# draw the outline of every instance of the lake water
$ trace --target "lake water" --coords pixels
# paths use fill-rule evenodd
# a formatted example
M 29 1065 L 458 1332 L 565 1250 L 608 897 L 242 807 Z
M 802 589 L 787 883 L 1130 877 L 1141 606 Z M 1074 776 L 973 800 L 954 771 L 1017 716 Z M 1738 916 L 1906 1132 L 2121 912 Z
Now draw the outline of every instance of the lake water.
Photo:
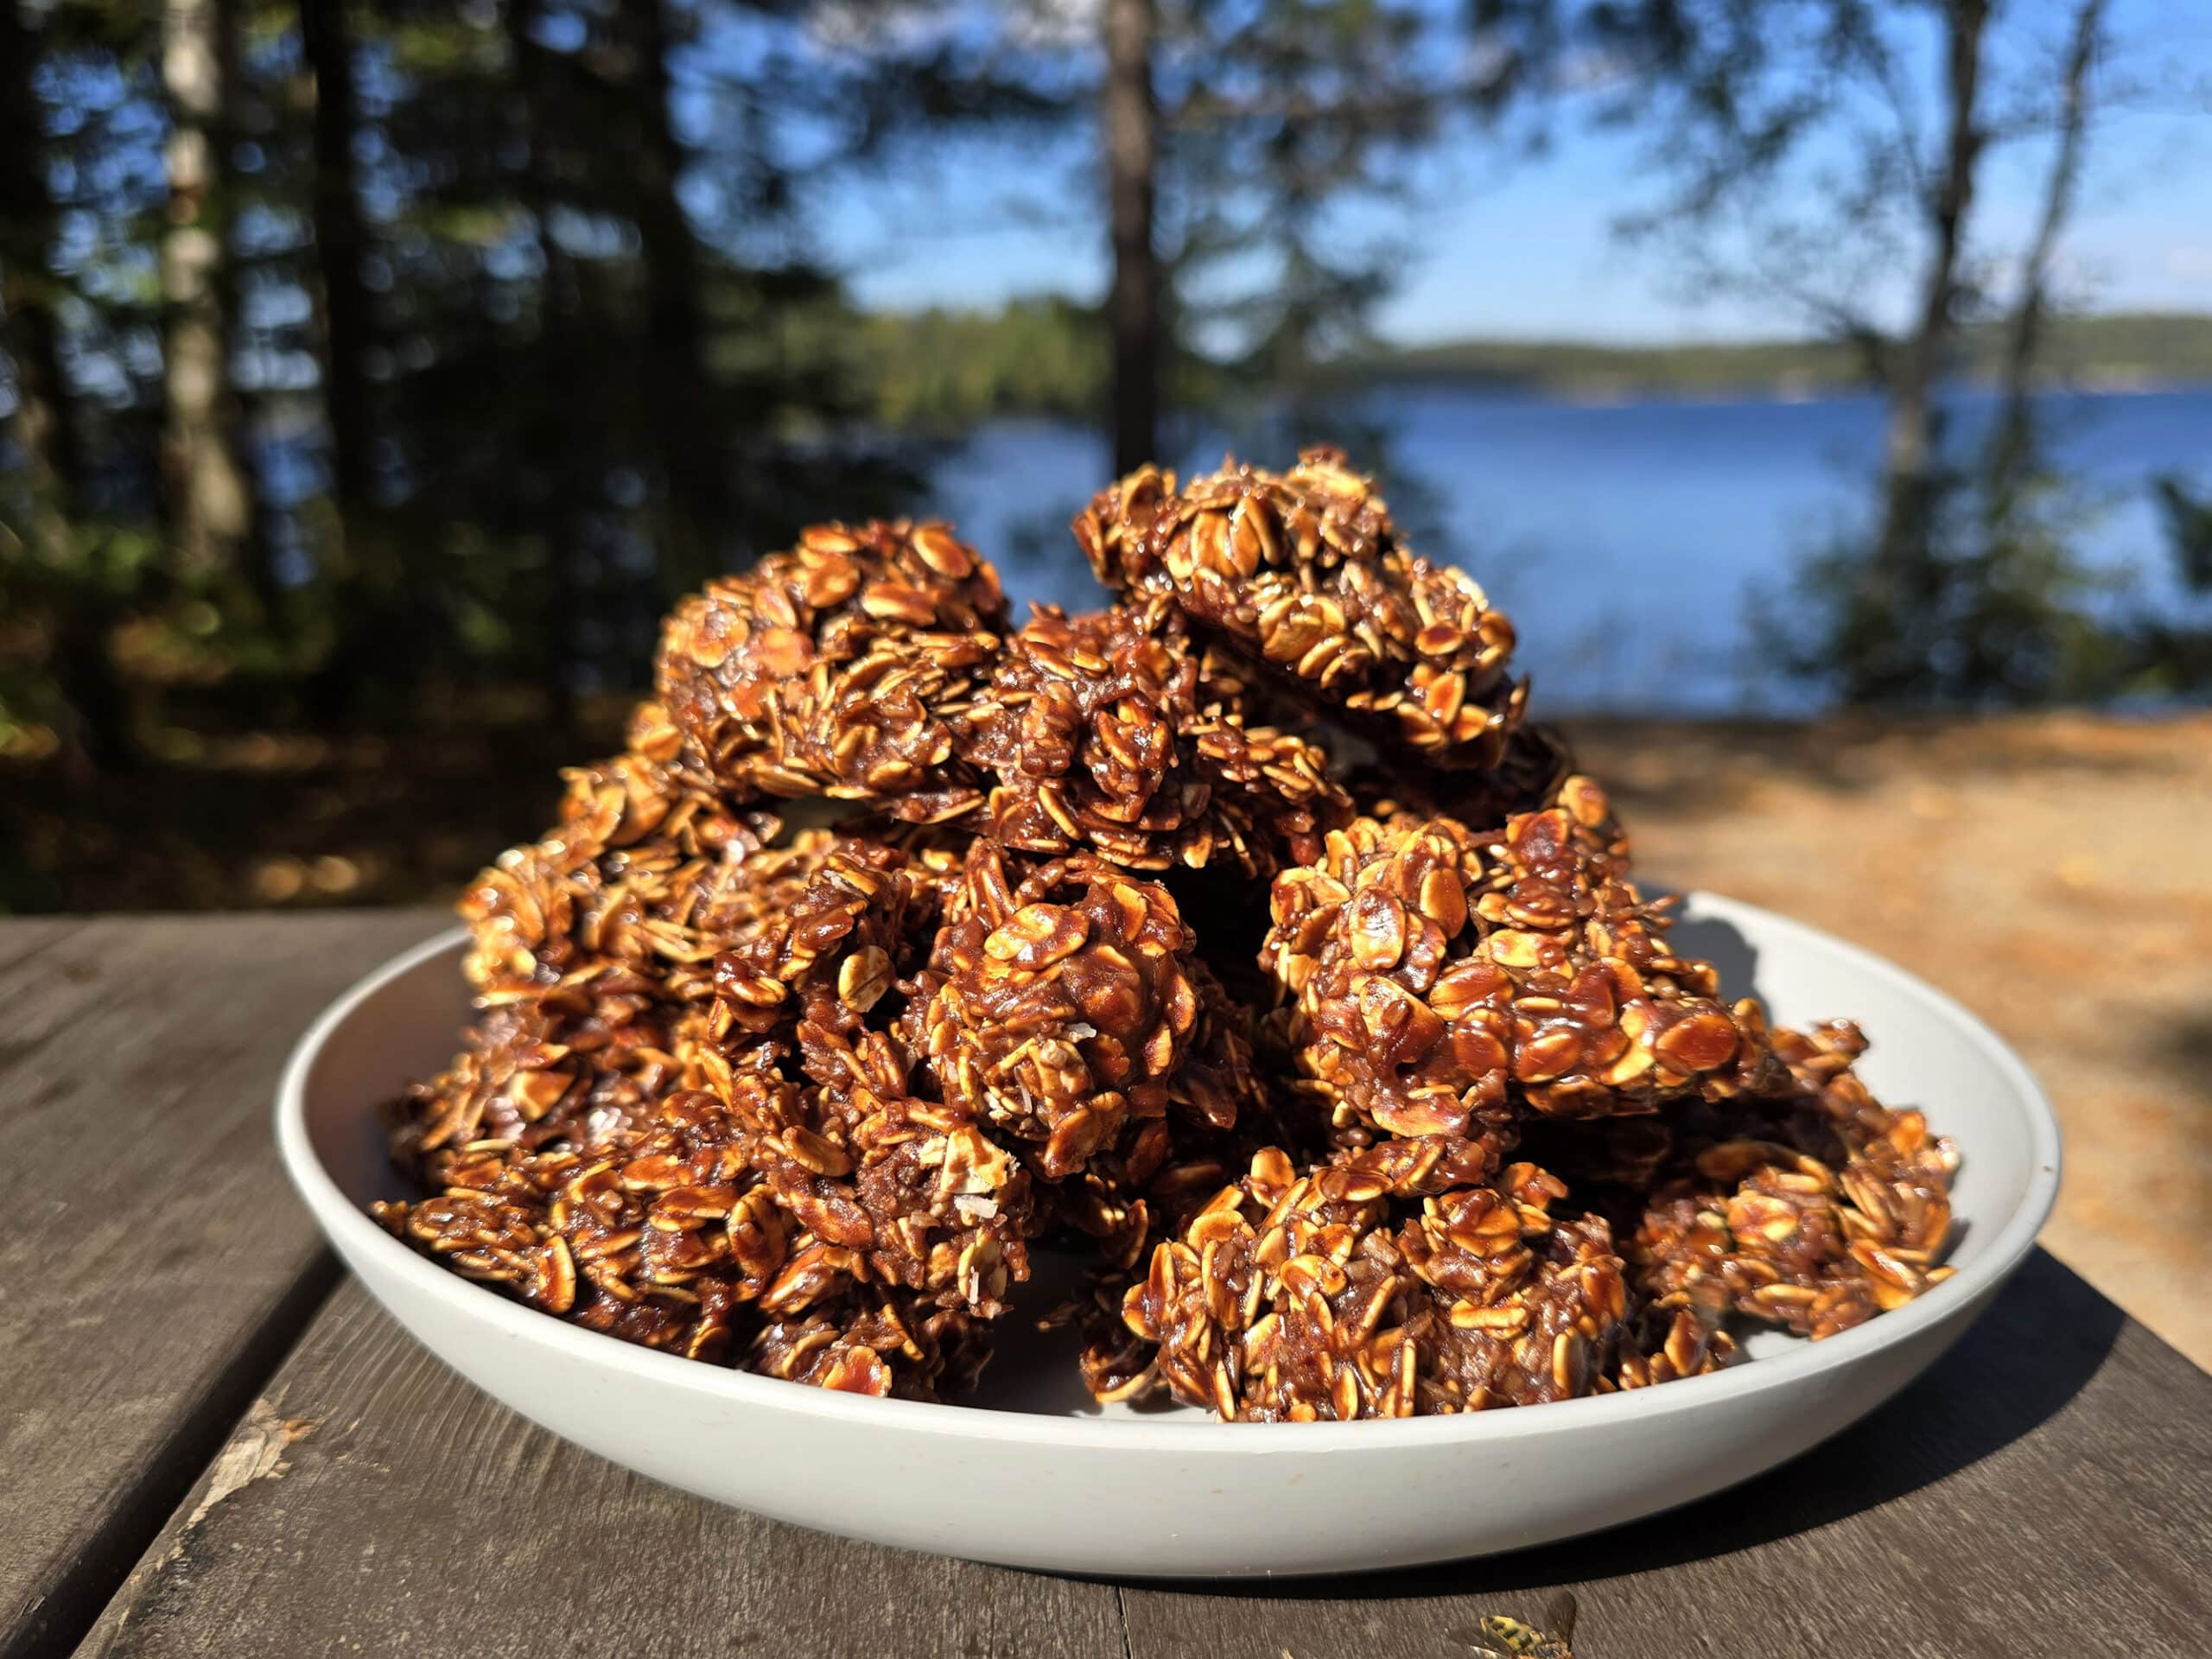
M 1389 432 L 1386 496 L 1445 530 L 1421 543 L 1465 566 L 1515 620 L 1539 707 L 1552 714 L 1596 709 L 1706 714 L 1805 711 L 1819 696 L 1777 675 L 1754 635 L 1747 601 L 1756 589 L 1780 590 L 1826 535 L 1866 518 L 1880 443 L 1884 407 L 1874 396 L 1583 404 L 1452 387 L 1363 393 L 1343 412 L 1345 428 L 1364 423 Z M 2059 461 L 2101 505 L 2081 543 L 2086 563 L 2132 583 L 2131 601 L 2212 614 L 2182 594 L 2148 484 L 2171 470 L 2212 487 L 2212 387 L 2160 393 L 2060 394 L 2044 400 L 2044 426 Z M 1099 594 L 1064 525 L 1109 471 L 1105 445 L 1090 430 L 1032 421 L 987 425 L 936 468 L 928 510 L 946 516 L 1000 563 L 1014 596 L 1090 607 Z M 1992 399 L 1967 392 L 1951 402 L 1962 446 L 1989 416 Z M 1211 465 L 1224 446 L 1218 431 L 1177 445 L 1184 464 Z M 1252 458 L 1279 464 L 1287 454 L 1251 450 Z

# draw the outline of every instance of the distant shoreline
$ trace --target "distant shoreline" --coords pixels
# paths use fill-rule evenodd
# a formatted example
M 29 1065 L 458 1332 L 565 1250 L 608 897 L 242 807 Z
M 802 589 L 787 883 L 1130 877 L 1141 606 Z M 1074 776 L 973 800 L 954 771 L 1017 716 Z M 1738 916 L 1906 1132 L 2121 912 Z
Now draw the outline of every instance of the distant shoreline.
M 1581 403 L 1642 401 L 1657 393 L 1794 401 L 1870 388 L 1865 365 L 1850 347 L 1828 340 L 1721 342 L 1685 345 L 1614 346 L 1568 341 L 1480 339 L 1380 350 L 1336 365 L 1331 377 L 1341 384 L 1445 384 L 1529 392 Z M 2212 384 L 2212 314 L 2119 314 L 2054 320 L 2040 358 L 2037 385 L 2049 391 L 2127 394 L 2186 391 Z M 1984 389 L 1997 384 L 2004 343 L 2000 327 L 1985 322 L 1962 330 L 1955 367 L 1957 381 Z
M 1378 386 L 1446 386 L 1595 406 L 1670 398 L 1796 402 L 1867 391 L 1866 365 L 1852 348 L 1828 340 L 1643 345 L 1480 338 L 1410 346 L 1382 345 L 1317 367 L 1294 386 L 1202 359 L 1176 364 L 1170 401 L 1193 410 L 1300 391 L 1356 391 Z M 1096 311 L 1061 298 L 1015 301 L 998 311 L 873 312 L 860 319 L 849 341 L 853 378 L 875 422 L 890 429 L 924 434 L 957 434 L 988 419 L 1031 416 L 1094 423 L 1106 406 L 1111 376 L 1105 330 Z M 2139 314 L 2054 318 L 2039 355 L 2038 383 L 2055 390 L 2104 393 L 2172 393 L 2212 385 L 2212 314 Z M 1955 384 L 1990 385 L 1999 376 L 2005 345 L 2001 327 L 1986 322 L 1962 329 L 1952 365 Z
M 1879 388 L 1847 382 L 1804 383 L 1784 378 L 1770 381 L 1687 385 L 1653 381 L 1513 378 L 1440 370 L 1411 371 L 1388 368 L 1346 374 L 1346 381 L 1370 391 L 1404 390 L 1459 391 L 1595 409 L 1669 403 L 1713 406 L 1742 404 L 1808 404 L 1852 397 L 1879 398 Z M 2047 379 L 2037 385 L 2034 396 L 2137 397 L 2212 394 L 2212 372 L 2203 375 L 2162 378 L 2123 374 Z M 1947 382 L 1942 391 L 1994 396 L 1999 387 L 1993 378 L 1965 375 Z

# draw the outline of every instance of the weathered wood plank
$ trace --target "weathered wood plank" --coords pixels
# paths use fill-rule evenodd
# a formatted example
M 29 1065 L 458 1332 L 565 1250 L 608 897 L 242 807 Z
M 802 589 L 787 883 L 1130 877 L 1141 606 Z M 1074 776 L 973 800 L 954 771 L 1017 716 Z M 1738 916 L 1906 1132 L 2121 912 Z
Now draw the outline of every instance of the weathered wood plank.
M 45 950 L 86 925 L 85 918 L 70 917 L 14 918 L 0 918 L 0 974 L 5 973 Z
M 0 1468 L 11 1501 L 0 1505 L 0 1656 L 39 1651 L 80 1635 L 333 1283 L 335 1272 L 282 1179 L 268 1125 L 273 1086 L 285 1052 L 319 1007 L 378 961 L 442 925 L 439 915 L 422 912 L 305 918 L 156 918 L 0 924 L 0 1114 L 13 1180 L 0 1253 Z
M 1655 1522 L 1500 1560 L 1355 1579 L 1188 1592 L 1145 1586 L 1124 1592 L 1132 1659 L 1193 1653 L 1236 1659 L 1468 1652 L 1484 1613 L 1535 1618 L 1564 1591 L 1580 1604 L 1574 1651 L 1587 1659 L 1833 1653 L 1984 1659 L 2120 1650 L 2148 1659 L 2199 1659 L 2212 1615 L 2212 1379 L 2133 1322 L 2055 1259 L 2039 1253 L 1956 1350 L 1898 1401 L 1838 1440 L 1763 1479 Z
M 964 1659 L 1125 1659 L 1114 1586 L 1036 1575 L 849 1542 L 731 1511 L 637 1477 L 565 1443 L 491 1402 L 429 1357 L 350 1281 L 327 1305 L 92 1631 L 82 1653 L 115 1656 L 220 1651 L 228 1659 L 289 1659 L 306 1653 L 464 1653 L 474 1659 L 540 1659 L 544 1654 L 651 1654 L 657 1659 L 947 1655 Z

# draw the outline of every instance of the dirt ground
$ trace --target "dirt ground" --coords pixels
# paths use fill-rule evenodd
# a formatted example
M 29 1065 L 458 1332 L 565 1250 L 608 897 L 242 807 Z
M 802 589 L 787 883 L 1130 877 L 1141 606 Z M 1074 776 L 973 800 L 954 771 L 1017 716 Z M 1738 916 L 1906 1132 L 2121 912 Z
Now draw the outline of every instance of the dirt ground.
M 1979 1013 L 2035 1066 L 2055 1100 L 2066 1133 L 2067 1173 L 2046 1244 L 2154 1331 L 2212 1370 L 2212 714 L 2145 722 L 2065 715 L 1972 721 L 1788 727 L 1592 721 L 1572 728 L 1585 766 L 1611 785 L 1645 869 L 1673 884 L 1708 888 L 1797 916 L 1899 962 Z

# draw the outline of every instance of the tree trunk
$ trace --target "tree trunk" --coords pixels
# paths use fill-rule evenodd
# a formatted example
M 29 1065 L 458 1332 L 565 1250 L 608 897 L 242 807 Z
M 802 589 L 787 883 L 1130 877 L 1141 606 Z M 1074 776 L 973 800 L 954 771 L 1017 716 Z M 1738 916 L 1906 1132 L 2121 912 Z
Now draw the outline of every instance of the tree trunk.
M 333 493 L 341 506 L 359 506 L 372 498 L 373 404 L 365 359 L 373 342 L 373 321 L 361 270 L 368 246 L 353 152 L 357 105 L 353 38 L 345 0 L 302 0 L 302 46 L 316 87 L 311 143 L 314 165 L 313 228 L 321 283 L 326 345 L 325 403 L 333 445 Z
M 1989 457 L 1993 476 L 2012 477 L 2025 467 L 2032 454 L 2031 380 L 2048 308 L 2050 270 L 2057 244 L 2070 212 L 2082 168 L 2089 111 L 2088 80 L 2101 48 L 2106 0 L 2085 0 L 2079 5 L 2063 74 L 2060 123 L 2036 235 L 2024 262 L 2019 294 L 2008 325 L 2000 411 L 1990 441 Z
M 48 181 L 48 154 L 33 79 L 41 42 L 15 0 L 0 0 L 0 327 L 14 373 L 16 401 L 7 434 L 25 458 L 24 474 L 0 501 L 0 517 L 43 556 L 48 567 L 74 573 L 69 556 L 70 519 L 85 482 L 86 461 L 60 367 L 60 334 L 47 258 L 57 218 Z M 48 651 L 47 667 L 71 711 L 64 735 L 70 746 L 65 773 L 84 782 L 99 770 L 129 764 L 128 712 L 110 649 L 109 607 L 99 598 L 64 585 L 43 618 Z
M 52 492 L 60 502 L 72 499 L 83 474 L 83 461 L 77 428 L 70 417 L 60 360 L 58 333 L 51 309 L 31 294 L 32 282 L 17 280 L 18 261 L 11 249 L 0 275 L 6 289 L 6 345 L 15 377 L 16 401 L 10 435 L 28 461 L 27 475 L 35 488 Z
M 1112 340 L 1112 426 L 1115 469 L 1119 474 L 1158 459 L 1160 356 L 1161 273 L 1154 243 L 1158 126 L 1150 60 L 1156 25 L 1154 0 L 1106 0 L 1105 26 L 1107 56 L 1103 111 L 1113 262 L 1108 313 Z
M 512 0 L 506 16 L 512 68 L 511 133 L 527 157 L 513 180 L 518 199 L 531 215 L 540 261 L 537 338 L 531 348 L 510 347 L 510 398 L 520 452 L 509 470 L 518 485 L 514 518 L 521 534 L 542 533 L 546 549 L 543 686 L 557 730 L 572 740 L 581 728 L 574 660 L 585 602 L 580 587 L 579 505 L 571 454 L 575 431 L 547 371 L 578 326 L 581 295 L 571 260 L 550 232 L 550 220 L 559 195 L 549 157 L 548 120 L 558 118 L 561 93 L 547 48 L 534 38 L 543 0 Z
M 634 213 L 643 251 L 648 301 L 646 392 L 650 422 L 666 474 L 673 545 L 663 550 L 673 585 L 688 587 L 704 578 L 705 547 L 724 504 L 721 424 L 705 366 L 699 245 L 677 192 L 686 156 L 671 124 L 665 0 L 637 0 L 621 9 L 636 57 L 635 86 L 639 168 Z
M 165 316 L 163 467 L 171 528 L 185 569 L 205 573 L 235 565 L 252 524 L 246 479 L 234 449 L 238 413 L 228 375 L 228 342 L 222 299 L 228 213 L 219 194 L 226 20 L 215 0 L 168 0 L 164 16 L 162 73 L 172 127 L 164 156 L 168 192 L 168 227 L 162 239 L 160 264 Z
M 27 459 L 29 477 L 38 489 L 71 495 L 83 481 L 83 459 L 60 368 L 59 333 L 49 292 L 52 282 L 46 264 L 56 217 L 47 181 L 47 151 L 32 76 L 39 49 L 36 34 L 26 24 L 20 4 L 0 3 L 0 325 L 14 372 L 17 402 L 10 423 L 12 439 Z
M 272 511 L 264 483 L 257 447 L 252 441 L 257 397 L 226 378 L 236 456 L 245 480 L 246 524 L 237 551 L 267 626 L 280 639 L 284 634 L 284 587 L 279 570 Z M 245 0 L 214 0 L 224 105 L 217 128 L 222 160 L 218 174 L 226 192 L 239 187 L 228 162 L 240 133 L 249 129 L 245 108 L 250 88 L 241 72 Z M 217 269 L 217 304 L 223 321 L 226 351 L 236 351 L 247 337 L 243 264 L 226 251 Z M 226 226 L 236 221 L 241 208 L 232 200 L 220 216 Z
M 1985 137 L 1978 119 L 1984 30 L 1989 16 L 1988 0 L 1951 0 L 1945 9 L 1945 86 L 1948 108 L 1943 161 L 1928 204 L 1933 243 L 1923 278 L 1915 327 L 1895 360 L 1886 437 L 1884 511 L 1873 570 L 1882 601 L 1895 612 L 1919 612 L 1934 604 L 1939 575 L 1929 544 L 1936 496 L 1933 394 L 1955 332 L 1959 258 Z M 1853 700 L 1879 700 L 1885 689 L 1862 680 L 1853 688 Z

